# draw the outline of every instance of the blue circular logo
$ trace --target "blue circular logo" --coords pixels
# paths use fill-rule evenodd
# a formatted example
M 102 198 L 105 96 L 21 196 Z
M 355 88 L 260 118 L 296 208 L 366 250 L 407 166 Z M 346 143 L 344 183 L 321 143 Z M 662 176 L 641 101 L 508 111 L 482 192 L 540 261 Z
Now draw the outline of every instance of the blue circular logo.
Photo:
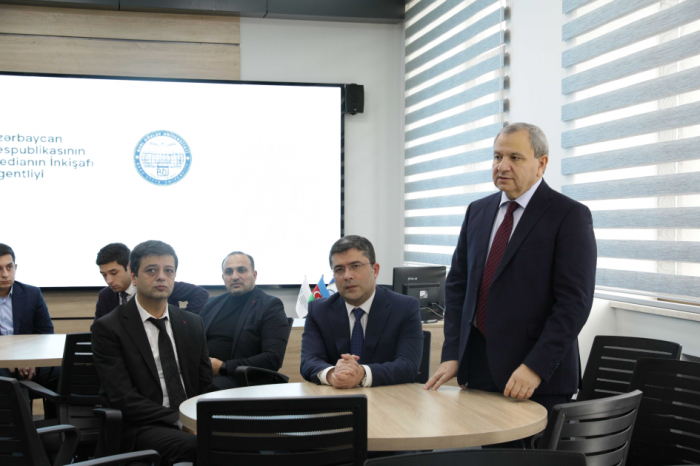
M 142 138 L 137 145 L 134 154 L 134 162 L 137 170 L 144 179 L 156 185 L 163 186 L 174 184 L 182 179 L 188 173 L 191 163 L 191 153 L 188 144 L 176 133 L 162 130 L 149 133 Z

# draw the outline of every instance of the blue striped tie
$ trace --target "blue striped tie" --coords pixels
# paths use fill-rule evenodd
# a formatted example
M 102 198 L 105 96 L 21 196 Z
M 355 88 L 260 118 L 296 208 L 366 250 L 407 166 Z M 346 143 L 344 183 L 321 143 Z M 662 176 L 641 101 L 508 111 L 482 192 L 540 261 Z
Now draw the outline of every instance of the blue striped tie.
M 352 333 L 351 340 L 351 354 L 355 355 L 360 357 L 359 363 L 363 362 L 362 361 L 362 352 L 364 341 L 364 334 L 361 323 L 361 319 L 364 313 L 362 309 L 358 308 L 354 308 L 353 312 L 355 316 L 355 322 Z

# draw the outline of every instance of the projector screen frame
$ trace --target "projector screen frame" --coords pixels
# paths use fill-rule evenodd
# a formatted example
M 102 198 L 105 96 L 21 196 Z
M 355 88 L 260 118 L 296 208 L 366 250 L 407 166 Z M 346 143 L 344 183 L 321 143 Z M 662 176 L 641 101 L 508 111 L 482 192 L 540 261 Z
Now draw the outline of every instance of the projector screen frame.
M 345 182 L 344 174 L 345 150 L 344 144 L 345 140 L 345 112 L 343 111 L 345 98 L 344 88 L 347 84 L 273 81 L 225 80 L 179 78 L 170 78 L 100 75 L 72 74 L 4 71 L 0 70 L 0 76 L 15 76 L 101 80 L 161 82 L 194 83 L 236 85 L 290 86 L 299 87 L 322 87 L 339 88 L 341 97 L 338 111 L 340 115 L 340 194 L 340 237 L 345 237 L 344 222 Z M 50 292 L 66 292 L 97 291 L 105 287 L 103 286 L 40 286 L 42 290 Z M 263 289 L 271 290 L 276 289 L 285 289 L 298 288 L 298 284 L 264 284 L 259 286 Z M 204 289 L 212 290 L 225 289 L 223 285 L 202 285 Z M 98 273 L 97 266 L 95 272 Z

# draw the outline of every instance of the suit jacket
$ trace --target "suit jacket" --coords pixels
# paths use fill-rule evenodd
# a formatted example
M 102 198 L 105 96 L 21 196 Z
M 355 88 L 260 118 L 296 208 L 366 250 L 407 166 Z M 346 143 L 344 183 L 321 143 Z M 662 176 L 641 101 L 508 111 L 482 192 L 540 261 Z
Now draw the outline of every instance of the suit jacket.
M 553 190 L 543 181 L 535 192 L 510 238 L 489 290 L 486 315 L 486 339 L 489 368 L 496 386 L 503 390 L 514 370 L 524 363 L 543 379 L 535 395 L 572 394 L 576 392 L 580 379 L 580 364 L 577 337 L 588 317 L 592 305 L 597 255 L 590 210 L 585 206 Z M 491 233 L 501 197 L 500 192 L 472 203 L 467 210 L 446 283 L 445 339 L 441 361 L 458 360 L 464 365 L 463 355 L 471 331 Z M 457 380 L 463 385 L 467 380 Z
M 418 299 L 398 294 L 378 286 L 368 315 L 361 364 L 368 365 L 372 373 L 372 386 L 379 386 L 415 382 L 422 357 L 423 336 Z M 301 363 L 301 374 L 306 380 L 319 384 L 318 373 L 330 366 L 335 366 L 342 354 L 350 353 L 350 342 L 351 338 L 349 318 L 345 302 L 338 292 L 329 297 L 310 302 L 302 340 Z
M 12 290 L 12 304 L 14 335 L 29 334 L 54 334 L 54 328 L 45 302 L 39 288 L 15 281 Z
M 94 323 L 92 330 L 92 348 L 95 365 L 102 384 L 101 394 L 107 406 L 121 410 L 123 418 L 123 447 L 127 452 L 133 449 L 136 431 L 139 426 L 160 424 L 172 426 L 179 418 L 178 410 L 162 406 L 163 395 L 154 357 L 134 298 Z M 168 309 L 182 378 L 187 398 L 217 390 L 213 382 L 213 374 L 200 317 L 171 305 Z
M 198 315 L 207 302 L 209 295 L 207 290 L 198 286 L 183 282 L 175 282 L 172 293 L 168 299 L 168 304 L 179 307 L 179 301 L 187 301 L 187 306 L 185 310 Z M 107 286 L 99 292 L 95 315 L 95 320 L 107 314 L 120 305 L 120 299 L 119 294 Z
M 252 366 L 277 371 L 282 365 L 290 333 L 290 327 L 281 300 L 266 294 L 256 286 L 251 293 L 242 311 L 234 332 L 230 359 L 226 361 L 228 375 L 232 378 L 237 366 Z M 225 307 L 229 293 L 221 295 L 210 299 L 201 314 L 204 324 L 204 331 L 207 336 L 211 324 L 220 312 L 231 311 Z

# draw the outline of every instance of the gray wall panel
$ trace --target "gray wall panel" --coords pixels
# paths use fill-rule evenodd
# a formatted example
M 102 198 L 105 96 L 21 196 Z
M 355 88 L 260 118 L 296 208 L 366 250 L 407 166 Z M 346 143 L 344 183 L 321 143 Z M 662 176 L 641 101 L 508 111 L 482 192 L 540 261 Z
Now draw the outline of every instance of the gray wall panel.
M 680 207 L 678 208 L 672 208 L 616 210 L 594 211 L 592 213 L 594 228 L 630 228 L 639 229 L 648 228 L 652 229 L 667 228 L 700 228 L 700 207 Z
M 588 183 L 583 183 L 563 186 L 562 193 L 579 201 L 584 200 L 619 199 L 627 198 L 680 195 L 700 193 L 700 172 L 686 173 L 656 176 L 650 176 L 626 179 Z
M 656 111 L 612 121 L 589 126 L 574 130 L 562 132 L 562 148 L 569 148 L 604 141 L 622 138 L 700 124 L 700 102 L 675 107 Z
M 641 19 L 631 24 L 574 47 L 563 52 L 562 58 L 563 66 L 567 67 L 590 59 L 607 52 L 611 51 L 691 22 L 700 17 L 700 2 L 687 1 L 664 10 L 658 13 Z
M 487 183 L 492 181 L 492 170 L 484 170 L 480 171 L 470 172 L 454 175 L 446 176 L 405 183 L 405 193 L 415 192 L 453 187 L 482 183 Z
M 406 176 L 423 173 L 476 163 L 492 160 L 493 156 L 493 150 L 490 146 L 486 148 L 462 153 L 447 157 L 441 158 L 406 166 L 405 171 Z
M 566 41 L 586 32 L 590 31 L 621 17 L 629 14 L 651 4 L 658 2 L 660 0 L 615 0 L 615 1 L 596 9 L 565 24 L 562 29 L 562 39 Z
M 562 121 L 568 121 L 612 110 L 655 100 L 665 97 L 689 92 L 700 88 L 700 66 L 669 75 L 643 82 L 617 90 L 562 106 Z
M 463 112 L 457 114 L 416 128 L 405 133 L 405 142 L 410 141 L 463 125 L 491 116 L 499 114 L 503 112 L 503 99 L 493 102 L 478 106 Z
M 452 136 L 447 137 L 434 141 L 409 148 L 405 150 L 405 157 L 409 158 L 455 147 L 495 137 L 503 125 L 499 123 L 481 127 Z
M 614 61 L 567 77 L 562 80 L 562 94 L 568 94 L 585 89 L 607 82 L 689 57 L 700 53 L 700 31 L 679 38 L 672 41 L 637 52 Z
M 649 165 L 664 163 L 698 159 L 697 150 L 700 145 L 700 137 L 657 143 L 611 151 L 566 158 L 562 160 L 562 174 L 567 175 L 597 171 Z
M 448 207 L 467 206 L 472 202 L 494 193 L 496 191 L 490 190 L 490 191 L 443 196 L 430 197 L 408 200 L 405 201 L 405 210 L 411 210 Z
M 700 297 L 700 278 L 687 276 L 640 272 L 606 269 L 598 269 L 596 273 L 596 285 L 658 293 L 671 294 L 679 296 L 687 296 Z
M 671 261 L 700 263 L 700 243 L 696 242 L 680 241 L 640 241 L 618 240 L 597 240 L 598 257 L 605 257 L 659 261 Z M 450 236 L 448 235 L 409 235 L 418 237 L 410 243 L 417 244 L 433 244 L 438 245 L 438 242 L 432 243 L 419 243 L 423 237 L 440 236 Z

